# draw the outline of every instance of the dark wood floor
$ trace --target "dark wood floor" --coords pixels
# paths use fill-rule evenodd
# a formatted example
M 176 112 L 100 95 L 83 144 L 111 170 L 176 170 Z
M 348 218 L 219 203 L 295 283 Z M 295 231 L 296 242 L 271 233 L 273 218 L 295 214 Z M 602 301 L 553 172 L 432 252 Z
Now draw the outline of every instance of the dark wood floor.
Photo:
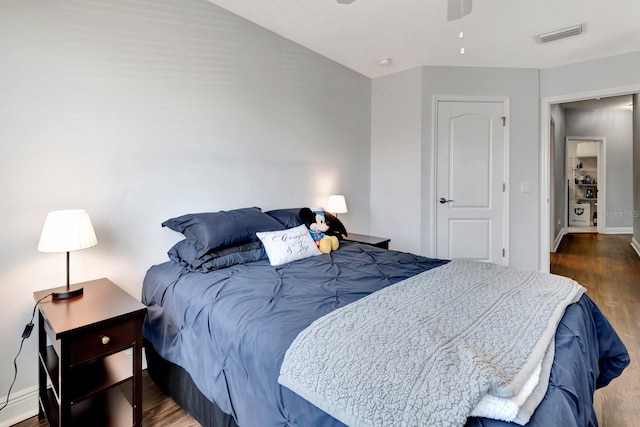
M 588 294 L 606 315 L 628 348 L 632 362 L 622 375 L 607 387 L 596 392 L 595 405 L 601 427 L 630 427 L 640 425 L 640 373 L 636 360 L 640 360 L 640 259 L 630 245 L 630 235 L 569 234 L 565 236 L 557 252 L 551 255 L 551 272 L 575 279 L 588 289 Z M 143 376 L 144 388 L 144 410 L 143 425 L 147 427 L 156 426 L 189 427 L 200 425 L 186 414 L 170 399 L 159 390 L 145 372 Z M 49 425 L 45 422 L 39 422 L 35 417 L 18 424 L 14 427 L 45 427 Z
M 145 370 L 143 373 L 143 427 L 155 427 L 197 427 L 201 425 L 181 409 L 173 400 L 162 393 L 153 382 Z M 13 427 L 47 427 L 50 425 L 44 420 L 39 422 L 37 416 L 14 425 Z M 120 387 L 126 396 L 130 396 L 130 385 L 125 385 Z
M 551 254 L 551 271 L 574 279 L 588 289 L 587 293 L 607 317 L 627 347 L 631 358 L 631 365 L 607 387 L 596 392 L 595 405 L 601 427 L 636 427 L 640 425 L 640 374 L 638 362 L 640 358 L 640 259 L 630 244 L 631 235 L 573 234 L 568 234 L 563 239 L 556 253 Z

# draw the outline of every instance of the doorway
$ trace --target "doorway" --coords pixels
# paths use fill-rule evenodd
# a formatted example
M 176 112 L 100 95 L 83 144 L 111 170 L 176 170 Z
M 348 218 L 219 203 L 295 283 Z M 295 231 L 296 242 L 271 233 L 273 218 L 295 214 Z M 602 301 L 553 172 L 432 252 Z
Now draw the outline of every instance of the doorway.
M 602 231 L 603 212 L 606 212 L 606 162 L 603 154 L 607 152 L 604 148 L 606 139 L 602 137 L 566 137 L 566 155 L 567 185 L 566 190 L 568 206 L 566 223 L 568 233 L 593 233 Z M 598 217 L 601 221 L 599 226 Z
M 611 89 L 551 98 L 543 98 L 541 105 L 541 112 L 543 119 L 541 123 L 542 130 L 541 159 L 541 173 L 540 180 L 542 190 L 540 196 L 540 211 L 539 216 L 540 220 L 539 247 L 539 270 L 549 272 L 550 266 L 550 255 L 553 239 L 552 228 L 557 226 L 556 220 L 550 217 L 552 204 L 563 198 L 556 193 L 555 201 L 550 200 L 551 186 L 556 185 L 556 190 L 563 187 L 558 187 L 558 174 L 556 174 L 556 184 L 551 180 L 551 170 L 554 166 L 551 162 L 551 114 L 552 110 L 562 104 L 592 101 L 594 102 L 610 98 L 624 96 L 640 92 L 640 86 Z M 619 227 L 613 222 L 602 232 L 609 233 L 631 233 L 634 228 L 625 226 Z M 598 213 L 597 223 L 598 229 L 605 225 L 612 215 L 609 211 L 603 212 L 602 219 Z M 563 205 L 561 211 L 569 210 L 565 207 L 568 200 L 566 196 L 561 202 Z M 562 177 L 566 177 L 566 170 L 563 165 Z M 602 150 L 601 156 L 605 156 L 608 150 Z M 625 200 L 632 200 L 627 193 Z M 615 185 L 612 180 L 608 187 Z M 556 143 L 558 143 L 558 135 L 556 135 Z M 608 210 L 614 209 L 612 204 Z M 561 233 L 567 233 L 565 228 Z M 627 160 L 632 161 L 630 155 Z M 556 205 L 556 213 L 559 205 Z M 620 188 L 615 186 L 616 191 Z M 606 160 L 601 157 L 601 161 Z M 624 214 L 623 210 L 620 214 Z

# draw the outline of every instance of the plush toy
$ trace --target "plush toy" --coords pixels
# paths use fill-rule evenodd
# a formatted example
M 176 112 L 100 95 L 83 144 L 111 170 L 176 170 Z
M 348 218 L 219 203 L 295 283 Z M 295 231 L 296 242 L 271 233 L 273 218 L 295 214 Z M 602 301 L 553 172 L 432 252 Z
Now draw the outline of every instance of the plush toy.
M 339 248 L 339 238 L 338 240 L 339 231 L 337 231 L 338 235 L 335 235 L 336 231 L 331 228 L 330 224 L 327 223 L 325 213 L 321 208 L 316 209 L 313 211 L 308 208 L 301 208 L 299 215 L 300 217 L 309 229 L 311 235 L 319 249 L 323 253 L 328 253 Z
M 322 212 L 324 217 L 324 222 L 328 228 L 324 231 L 324 235 L 335 236 L 340 240 L 347 236 L 347 232 L 341 221 L 335 216 L 328 212 L 324 212 L 322 208 L 318 208 L 313 211 L 309 208 L 302 208 L 299 212 L 299 216 L 303 223 L 311 230 L 311 224 L 318 222 L 316 212 Z

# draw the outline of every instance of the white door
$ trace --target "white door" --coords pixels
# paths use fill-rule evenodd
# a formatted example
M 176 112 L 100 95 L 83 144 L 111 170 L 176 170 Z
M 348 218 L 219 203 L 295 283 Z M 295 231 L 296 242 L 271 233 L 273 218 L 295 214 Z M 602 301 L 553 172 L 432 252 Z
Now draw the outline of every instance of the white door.
M 466 258 L 503 264 L 508 264 L 506 249 L 507 227 L 506 205 L 507 139 L 505 102 L 437 101 L 436 161 L 436 249 L 438 258 Z

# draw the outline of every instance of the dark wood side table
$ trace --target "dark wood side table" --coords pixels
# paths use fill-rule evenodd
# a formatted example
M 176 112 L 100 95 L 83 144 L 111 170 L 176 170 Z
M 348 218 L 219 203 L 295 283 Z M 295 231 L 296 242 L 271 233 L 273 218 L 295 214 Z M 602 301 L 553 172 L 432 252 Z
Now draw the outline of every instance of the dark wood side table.
M 147 309 L 144 305 L 107 279 L 103 278 L 74 285 L 70 288 L 84 287 L 84 293 L 80 296 L 66 300 L 52 301 L 50 297 L 42 300 L 39 305 L 39 335 L 38 339 L 39 359 L 39 420 L 46 418 L 51 427 L 85 426 L 142 426 L 142 323 Z M 132 380 L 132 390 L 131 403 L 115 386 Z M 34 292 L 34 299 L 37 301 L 54 291 L 59 291 L 65 288 L 58 288 Z M 132 349 L 133 361 L 126 354 L 126 349 Z M 47 386 L 48 379 L 52 386 Z
M 377 247 L 385 249 L 389 249 L 389 245 L 390 239 L 388 238 L 378 237 L 359 234 L 353 233 L 348 233 L 348 236 L 343 239 L 349 241 L 366 244 Z

